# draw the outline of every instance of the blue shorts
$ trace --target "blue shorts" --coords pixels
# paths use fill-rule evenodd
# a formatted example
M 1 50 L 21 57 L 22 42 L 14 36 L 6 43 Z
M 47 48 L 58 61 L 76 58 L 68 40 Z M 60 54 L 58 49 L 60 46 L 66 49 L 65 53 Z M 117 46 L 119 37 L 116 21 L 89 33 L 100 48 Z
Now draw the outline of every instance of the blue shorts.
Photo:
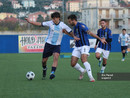
M 121 46 L 121 51 L 126 50 L 127 50 L 127 46 Z
M 53 53 L 59 53 L 60 55 L 60 45 L 53 45 L 46 43 L 45 44 L 43 54 L 43 58 L 46 58 L 53 55 Z

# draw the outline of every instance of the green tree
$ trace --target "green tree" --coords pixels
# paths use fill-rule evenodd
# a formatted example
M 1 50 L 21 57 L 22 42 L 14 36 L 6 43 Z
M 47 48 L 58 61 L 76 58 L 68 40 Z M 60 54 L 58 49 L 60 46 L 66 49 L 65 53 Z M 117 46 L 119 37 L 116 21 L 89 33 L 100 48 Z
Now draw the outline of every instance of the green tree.
M 38 15 L 37 22 L 43 22 L 44 20 L 42 16 L 40 15 Z
M 6 0 L 5 0 L 1 3 L 3 3 L 3 6 L 0 7 L 0 12 L 5 12 L 14 13 L 14 10 L 10 1 Z

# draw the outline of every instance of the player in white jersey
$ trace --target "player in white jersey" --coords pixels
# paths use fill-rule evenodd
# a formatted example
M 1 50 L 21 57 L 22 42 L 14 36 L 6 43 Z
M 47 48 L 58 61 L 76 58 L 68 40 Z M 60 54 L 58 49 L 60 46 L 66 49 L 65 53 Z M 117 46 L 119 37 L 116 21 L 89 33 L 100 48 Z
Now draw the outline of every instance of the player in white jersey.
M 37 26 L 47 26 L 49 27 L 48 34 L 48 35 L 45 41 L 46 41 L 43 53 L 42 65 L 43 69 L 43 78 L 44 80 L 46 76 L 46 72 L 47 68 L 46 66 L 48 58 L 49 57 L 52 55 L 53 55 L 53 61 L 50 77 L 50 79 L 52 79 L 56 76 L 54 74 L 56 70 L 56 68 L 58 64 L 58 58 L 60 54 L 60 48 L 61 42 L 63 35 L 63 30 L 65 30 L 70 33 L 67 33 L 67 34 L 75 38 L 73 39 L 77 40 L 80 38 L 75 37 L 72 32 L 71 27 L 70 29 L 67 25 L 60 21 L 60 14 L 59 12 L 55 12 L 52 14 L 51 15 L 52 20 L 50 21 L 39 23 L 41 22 L 33 22 L 31 21 L 27 18 L 26 17 L 27 22 Z
M 125 55 L 127 51 L 128 44 L 129 36 L 126 32 L 126 29 L 122 29 L 122 33 L 119 35 L 118 42 L 121 43 L 121 49 L 123 57 L 122 60 L 123 62 L 125 59 Z

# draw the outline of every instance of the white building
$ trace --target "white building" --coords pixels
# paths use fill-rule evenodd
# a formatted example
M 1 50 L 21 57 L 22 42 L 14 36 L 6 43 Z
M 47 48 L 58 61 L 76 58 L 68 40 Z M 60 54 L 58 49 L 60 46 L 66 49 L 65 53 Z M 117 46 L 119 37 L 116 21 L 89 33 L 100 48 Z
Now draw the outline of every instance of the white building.
M 50 8 L 55 9 L 60 8 L 54 4 L 50 4 Z
M 26 10 L 28 7 L 35 7 L 35 1 L 33 0 L 23 0 L 22 2 L 24 8 L 25 6 Z
M 66 4 L 66 11 L 74 12 L 79 11 L 81 11 L 80 7 L 81 3 L 80 0 L 77 0 L 73 1 L 67 1 Z
M 47 5 L 45 6 L 43 6 L 45 10 L 47 10 L 51 9 L 51 7 Z
M 82 15 L 82 22 L 83 22 L 91 29 L 95 29 L 99 28 L 100 24 L 99 26 L 99 21 L 102 19 L 106 19 L 107 21 L 108 27 L 112 29 L 119 28 L 123 28 L 124 26 L 127 30 L 129 26 L 128 25 L 128 9 L 123 7 L 118 6 L 118 5 L 113 7 L 110 3 L 110 1 L 108 0 L 88 0 L 88 3 L 87 0 L 86 1 L 85 3 L 85 0 L 83 4 Z M 93 1 L 95 3 L 89 3 Z M 99 2 L 96 2 L 97 1 Z

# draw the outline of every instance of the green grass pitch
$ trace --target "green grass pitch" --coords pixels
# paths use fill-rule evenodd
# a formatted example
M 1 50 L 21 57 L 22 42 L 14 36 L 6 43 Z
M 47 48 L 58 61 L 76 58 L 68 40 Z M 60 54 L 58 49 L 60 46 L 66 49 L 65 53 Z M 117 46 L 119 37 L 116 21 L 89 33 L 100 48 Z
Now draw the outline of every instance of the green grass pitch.
M 49 77 L 51 69 L 51 65 L 53 61 L 52 57 L 48 60 L 48 64 L 47 76 L 46 80 L 41 80 L 42 72 L 41 62 L 42 54 L 41 53 L 37 54 L 0 54 L 0 98 L 130 98 L 130 81 L 97 81 L 97 74 L 100 70 L 101 69 L 97 66 L 98 62 L 95 57 L 94 53 L 91 53 L 90 57 L 88 59 L 92 67 L 93 75 L 95 77 L 96 81 L 93 83 L 89 82 L 89 80 L 86 73 L 83 80 L 78 80 L 79 72 L 78 72 L 70 66 L 70 59 L 63 59 L 59 58 L 58 67 L 56 71 L 56 77 L 54 80 L 50 80 Z M 122 57 L 121 53 L 111 53 L 109 57 L 108 63 L 105 72 L 130 72 L 130 59 L 129 54 L 126 58 L 125 62 L 121 62 L 121 57 Z M 33 71 L 36 75 L 34 80 L 30 81 L 27 80 L 25 76 L 28 71 Z M 81 62 L 79 59 L 79 63 L 84 67 Z

